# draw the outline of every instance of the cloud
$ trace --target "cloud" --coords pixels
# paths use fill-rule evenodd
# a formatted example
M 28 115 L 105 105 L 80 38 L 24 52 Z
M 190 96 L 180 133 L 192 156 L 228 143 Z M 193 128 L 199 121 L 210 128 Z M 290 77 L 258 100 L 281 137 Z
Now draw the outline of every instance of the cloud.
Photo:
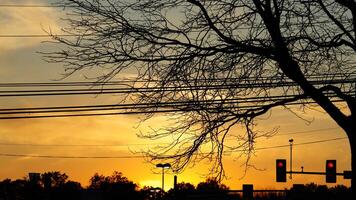
M 55 8 L 43 7 L 26 7 L 22 8 L 12 7 L 2 7 L 0 10 L 0 35 L 13 35 L 36 34 L 46 34 L 44 30 L 51 30 L 56 33 L 60 31 L 59 20 L 60 10 Z M 16 50 L 21 48 L 25 48 L 33 46 L 44 40 L 44 38 L 35 38 L 31 37 L 21 38 L 5 37 L 0 39 L 0 54 L 10 50 Z M 26 1 L 26 3 L 21 3 L 21 5 L 28 5 L 39 4 L 38 2 L 30 1 Z M 0 2 L 3 4 L 15 4 L 10 0 L 4 0 Z

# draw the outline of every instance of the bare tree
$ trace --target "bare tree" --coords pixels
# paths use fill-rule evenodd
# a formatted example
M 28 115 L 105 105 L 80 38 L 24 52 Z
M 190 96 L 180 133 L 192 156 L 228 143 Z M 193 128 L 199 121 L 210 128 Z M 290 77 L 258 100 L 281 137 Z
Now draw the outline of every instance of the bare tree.
M 144 133 L 143 137 L 154 139 L 165 137 L 173 138 L 172 143 L 157 150 L 146 152 L 153 160 L 165 160 L 170 162 L 175 170 L 182 170 L 190 163 L 205 159 L 212 160 L 213 172 L 221 178 L 224 174 L 222 160 L 224 152 L 238 150 L 247 156 L 246 168 L 257 137 L 270 136 L 271 133 L 258 133 L 253 129 L 256 117 L 266 114 L 274 107 L 315 102 L 347 133 L 351 144 L 355 143 L 355 98 L 351 95 L 354 86 L 347 81 L 354 78 L 355 46 L 355 2 L 351 0 L 306 1 L 302 0 L 144 0 L 137 1 L 111 0 L 66 0 L 61 5 L 71 7 L 67 21 L 69 26 L 63 29 L 73 38 L 62 38 L 52 34 L 57 43 L 67 46 L 63 51 L 51 52 L 45 55 L 48 61 L 65 63 L 67 75 L 90 68 L 102 68 L 105 74 L 96 76 L 98 83 L 104 83 L 114 78 L 125 70 L 134 70 L 137 76 L 131 86 L 135 88 L 147 89 L 133 94 L 128 94 L 127 99 L 141 105 L 150 105 L 137 108 L 148 113 L 165 112 L 173 112 L 178 124 L 167 129 Z M 242 126 L 246 130 L 236 137 L 236 146 L 223 145 L 233 126 Z M 336 101 L 345 101 L 348 112 L 343 112 Z M 355 147 L 351 145 L 352 159 L 354 162 L 356 153 Z

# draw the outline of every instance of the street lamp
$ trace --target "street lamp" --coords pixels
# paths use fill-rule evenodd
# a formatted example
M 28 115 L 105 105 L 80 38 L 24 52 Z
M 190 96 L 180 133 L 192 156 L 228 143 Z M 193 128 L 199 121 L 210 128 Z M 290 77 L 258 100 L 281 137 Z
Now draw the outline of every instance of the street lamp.
M 162 191 L 164 191 L 164 169 L 167 169 L 171 167 L 172 166 L 168 163 L 163 163 L 165 164 L 160 163 L 155 166 L 158 168 L 162 168 Z
M 290 172 L 292 172 L 292 153 L 293 141 L 295 140 L 291 139 L 289 140 L 290 148 Z M 290 177 L 288 178 L 292 179 L 292 173 L 290 173 Z

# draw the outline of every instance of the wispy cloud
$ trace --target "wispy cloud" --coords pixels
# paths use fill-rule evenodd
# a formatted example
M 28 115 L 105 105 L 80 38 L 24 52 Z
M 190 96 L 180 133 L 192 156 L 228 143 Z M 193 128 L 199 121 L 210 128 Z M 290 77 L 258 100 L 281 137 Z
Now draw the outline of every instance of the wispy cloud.
M 60 30 L 59 22 L 60 18 L 59 16 L 60 14 L 58 8 L 42 7 L 30 7 L 22 8 L 6 7 L 2 7 L 0 10 L 0 35 L 13 35 L 42 34 L 46 34 L 44 30 L 48 30 L 50 29 L 55 32 L 59 32 Z M 0 54 L 10 50 L 15 50 L 21 48 L 25 48 L 30 47 L 36 45 L 44 39 L 42 38 L 37 38 L 29 37 L 21 38 L 17 37 L 13 38 L 5 37 L 7 38 L 0 38 Z M 0 4 L 14 4 L 14 1 L 10 0 L 2 0 Z M 27 1 L 24 3 L 20 3 L 23 5 L 28 5 L 39 4 L 34 1 Z

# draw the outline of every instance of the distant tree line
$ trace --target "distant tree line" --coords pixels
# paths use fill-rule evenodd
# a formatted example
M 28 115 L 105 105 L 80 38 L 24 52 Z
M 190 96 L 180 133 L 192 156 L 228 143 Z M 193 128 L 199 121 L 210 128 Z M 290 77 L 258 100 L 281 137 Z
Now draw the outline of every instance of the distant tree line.
M 71 181 L 65 173 L 56 171 L 52 172 L 47 172 L 40 175 L 38 180 L 33 180 L 26 178 L 14 180 L 6 179 L 0 182 L 0 200 L 115 200 L 198 200 L 202 199 L 207 200 L 237 200 L 244 199 L 241 194 L 234 193 L 225 185 L 220 183 L 215 179 L 209 178 L 205 181 L 200 183 L 195 186 L 190 183 L 178 183 L 175 187 L 166 192 L 162 191 L 158 188 L 150 186 L 139 187 L 139 185 L 130 180 L 121 173 L 116 171 L 110 176 L 106 176 L 96 173 L 90 179 L 89 186 L 83 188 L 79 182 Z M 330 188 L 311 183 L 306 185 L 298 185 L 282 193 L 257 193 L 253 196 L 255 200 L 284 200 L 315 199 L 323 199 L 328 200 L 335 199 L 349 199 L 350 188 L 340 185 Z

